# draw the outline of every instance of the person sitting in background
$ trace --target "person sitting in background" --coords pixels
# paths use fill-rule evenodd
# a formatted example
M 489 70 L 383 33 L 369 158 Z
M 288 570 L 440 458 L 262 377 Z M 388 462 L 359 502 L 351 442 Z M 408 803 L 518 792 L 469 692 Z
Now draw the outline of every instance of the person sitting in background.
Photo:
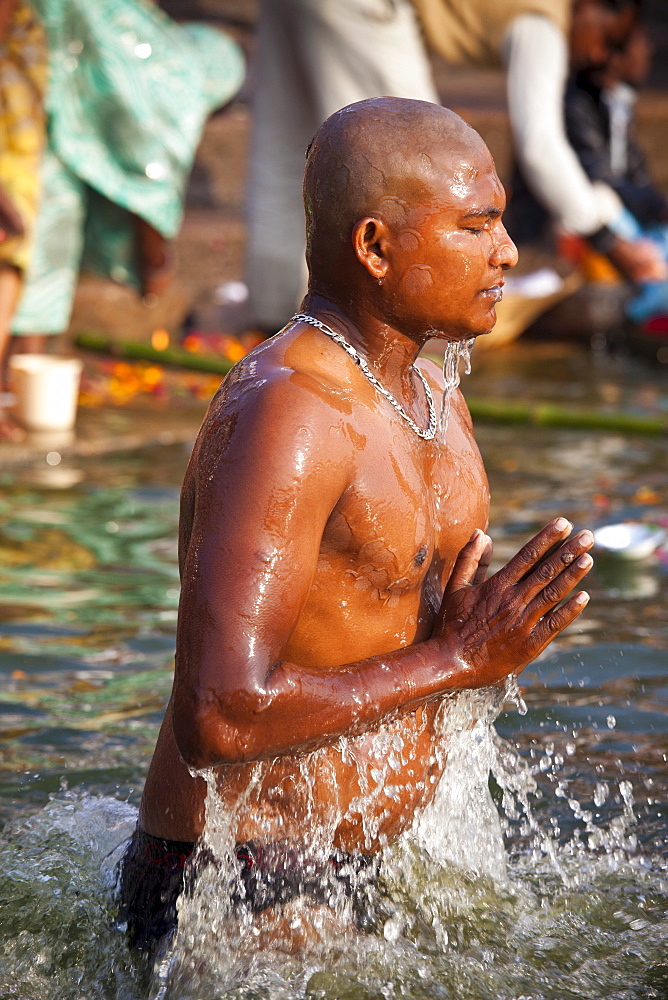
M 659 249 L 664 260 L 668 262 L 668 200 L 652 183 L 645 156 L 634 135 L 634 108 L 638 89 L 647 78 L 651 60 L 651 46 L 645 25 L 638 22 L 622 47 L 611 53 L 604 67 L 589 67 L 574 75 L 567 89 L 565 111 L 568 136 L 589 178 L 606 184 L 618 194 L 623 207 L 609 227 L 622 238 L 635 241 L 648 240 Z M 656 314 L 668 314 L 668 283 L 663 281 L 641 283 L 637 293 L 627 304 L 627 312 L 632 321 L 641 322 Z
M 34 222 L 37 214 L 40 188 L 40 163 L 45 140 L 45 126 L 43 100 L 47 76 L 47 52 L 43 30 L 27 0 L 0 0 L 0 439 L 14 437 L 17 430 L 3 412 L 2 397 L 5 386 L 4 370 L 12 320 L 20 294 L 31 251 Z

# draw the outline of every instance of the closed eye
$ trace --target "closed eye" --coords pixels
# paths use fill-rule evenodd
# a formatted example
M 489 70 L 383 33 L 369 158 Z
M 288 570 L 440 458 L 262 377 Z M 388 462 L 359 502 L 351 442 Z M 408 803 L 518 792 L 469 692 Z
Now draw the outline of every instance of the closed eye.
M 478 211 L 467 212 L 462 218 L 463 228 L 468 231 L 478 235 L 487 230 L 490 230 L 494 225 L 502 216 L 502 210 L 493 206 L 489 206 Z M 470 221 L 473 225 L 465 225 L 466 221 Z

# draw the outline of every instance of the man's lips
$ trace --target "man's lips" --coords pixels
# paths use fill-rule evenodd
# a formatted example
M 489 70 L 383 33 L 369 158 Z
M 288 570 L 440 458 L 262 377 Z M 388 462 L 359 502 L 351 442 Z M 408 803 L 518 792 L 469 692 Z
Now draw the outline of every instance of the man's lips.
M 503 288 L 504 282 L 500 281 L 482 290 L 481 294 L 492 299 L 496 302 L 500 301 L 503 296 Z

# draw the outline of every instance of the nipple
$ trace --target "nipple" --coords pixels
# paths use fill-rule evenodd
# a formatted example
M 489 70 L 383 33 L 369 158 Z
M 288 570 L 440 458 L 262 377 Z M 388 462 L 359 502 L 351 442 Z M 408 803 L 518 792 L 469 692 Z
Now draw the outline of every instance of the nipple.
M 423 564 L 426 558 L 427 552 L 427 546 L 422 546 L 418 551 L 415 556 L 414 561 L 415 566 L 419 567 Z

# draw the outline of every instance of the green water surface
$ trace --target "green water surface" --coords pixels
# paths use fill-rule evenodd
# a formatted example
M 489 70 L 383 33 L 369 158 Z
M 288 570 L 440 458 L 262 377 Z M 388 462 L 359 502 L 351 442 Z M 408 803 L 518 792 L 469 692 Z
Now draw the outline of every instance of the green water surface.
M 464 873 L 439 871 L 418 858 L 413 885 L 393 889 L 402 918 L 360 946 L 310 960 L 281 959 L 247 968 L 234 984 L 217 982 L 216 975 L 164 997 L 427 998 L 536 1000 L 668 998 L 668 550 L 658 558 L 630 567 L 600 561 L 590 581 L 591 602 L 578 622 L 521 676 L 526 715 L 509 705 L 495 728 L 535 775 L 532 816 L 552 846 L 539 851 L 535 831 L 493 780 L 492 789 L 506 826 L 510 881 L 504 890 Z M 176 559 L 178 492 L 189 449 L 175 446 L 100 459 L 69 460 L 71 476 L 48 478 L 48 469 L 3 473 L 0 488 L 0 824 L 0 1000 L 134 998 L 150 994 L 126 952 L 122 931 L 114 926 L 113 864 L 130 829 L 170 685 L 179 587 Z M 490 477 L 493 500 L 490 528 L 499 565 L 536 530 L 559 513 L 579 527 L 626 519 L 668 523 L 668 443 L 665 439 L 539 428 L 481 425 L 476 431 Z M 515 354 L 481 365 L 470 392 L 564 399 L 668 414 L 662 372 L 590 365 L 586 355 L 538 355 L 525 359 Z

